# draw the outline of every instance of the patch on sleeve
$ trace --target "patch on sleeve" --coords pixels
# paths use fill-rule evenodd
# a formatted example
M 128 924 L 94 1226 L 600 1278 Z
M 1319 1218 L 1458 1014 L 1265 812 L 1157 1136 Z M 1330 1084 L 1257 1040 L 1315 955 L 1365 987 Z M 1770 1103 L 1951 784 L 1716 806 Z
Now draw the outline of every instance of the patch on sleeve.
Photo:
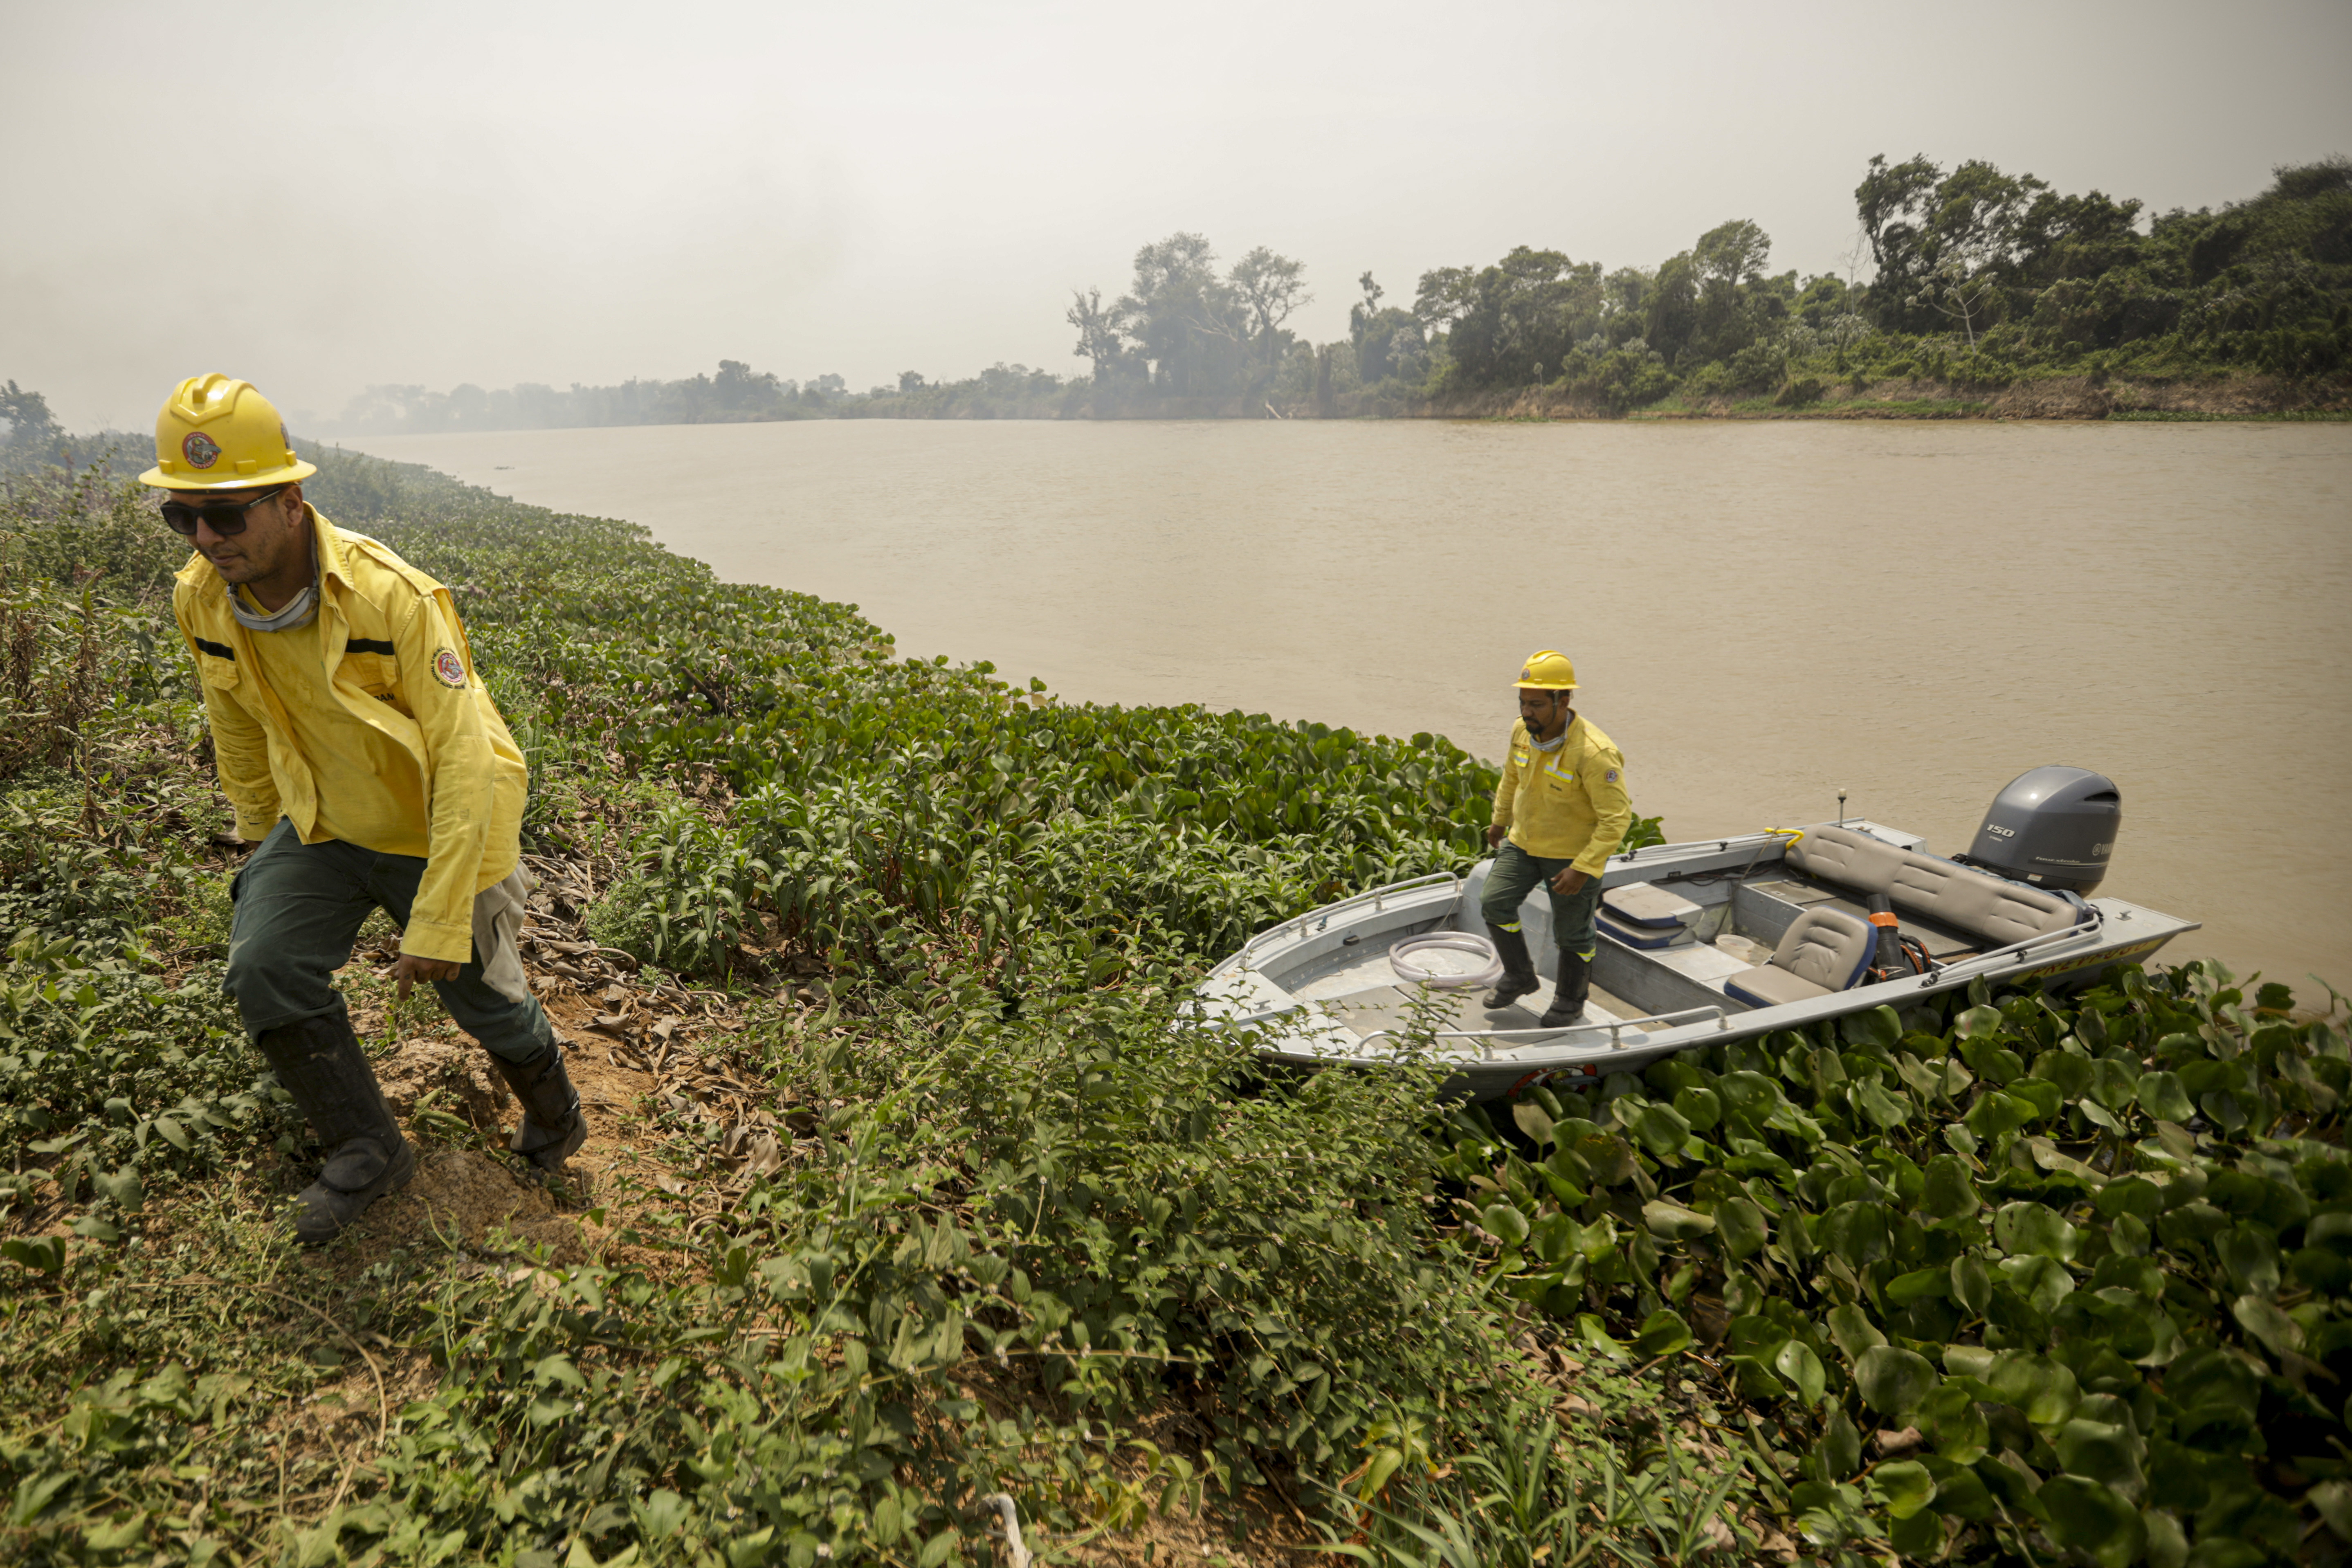
M 462 662 L 453 648 L 444 647 L 436 654 L 432 662 L 435 675 L 444 684 L 453 689 L 463 689 L 467 686 L 467 675 Z
M 1619 771 L 1615 769 L 1610 769 L 1605 772 L 1604 782 L 1610 784 L 1616 784 L 1620 778 Z

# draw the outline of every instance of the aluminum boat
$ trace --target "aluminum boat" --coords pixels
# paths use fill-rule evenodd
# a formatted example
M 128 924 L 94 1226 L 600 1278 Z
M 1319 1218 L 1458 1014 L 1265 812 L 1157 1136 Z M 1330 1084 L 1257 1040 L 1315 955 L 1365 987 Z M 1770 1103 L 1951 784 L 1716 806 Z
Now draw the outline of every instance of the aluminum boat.
M 1416 943 L 1408 958 L 1391 952 L 1412 939 L 1447 931 L 1484 940 L 1479 898 L 1493 862 L 1375 889 L 1307 912 L 1260 933 L 1213 968 L 1196 994 L 1198 1012 L 1219 1026 L 1255 1029 L 1265 1058 L 1301 1066 L 1374 1066 L 1435 1050 L 1452 1068 L 1446 1092 L 1486 1100 L 1531 1081 L 1638 1069 L 1670 1052 L 1793 1028 L 1884 1005 L 1901 1015 L 1934 995 L 1970 986 L 2060 991 L 2086 985 L 2118 964 L 2145 962 L 2197 922 L 2108 896 L 2084 897 L 2066 885 L 2096 887 L 2114 838 L 2109 820 L 2097 863 L 2053 858 L 2050 872 L 2024 869 L 2028 855 L 1991 869 L 1979 857 L 1933 857 L 1919 836 L 1861 819 L 1639 849 L 1611 858 L 1605 873 L 1590 998 L 1583 1021 L 1564 1028 L 1542 1028 L 1557 961 L 1548 900 L 1538 889 L 1521 908 L 1526 938 L 1544 982 L 1540 991 L 1501 1013 L 1482 1008 L 1476 943 Z M 2032 801 L 2001 837 L 2001 805 L 2038 774 L 2068 774 L 2114 787 L 2098 775 L 2053 767 L 2024 775 L 1998 799 L 1978 847 L 2030 845 L 2038 837 Z M 1891 929 L 1906 939 L 1897 953 L 1880 940 Z

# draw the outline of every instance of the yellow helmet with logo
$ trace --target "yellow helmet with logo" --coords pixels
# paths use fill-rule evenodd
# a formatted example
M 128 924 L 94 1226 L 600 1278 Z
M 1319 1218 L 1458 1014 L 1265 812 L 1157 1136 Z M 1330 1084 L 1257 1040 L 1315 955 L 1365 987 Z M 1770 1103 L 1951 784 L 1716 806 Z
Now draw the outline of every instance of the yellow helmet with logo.
M 318 472 L 315 466 L 297 458 L 277 408 L 249 383 L 214 373 L 183 381 L 158 414 L 155 428 L 158 465 L 140 477 L 143 485 L 178 490 L 237 489 L 290 484 Z
M 1517 688 L 1552 690 L 1572 690 L 1578 689 L 1572 662 L 1563 653 L 1547 648 L 1529 655 L 1516 684 Z

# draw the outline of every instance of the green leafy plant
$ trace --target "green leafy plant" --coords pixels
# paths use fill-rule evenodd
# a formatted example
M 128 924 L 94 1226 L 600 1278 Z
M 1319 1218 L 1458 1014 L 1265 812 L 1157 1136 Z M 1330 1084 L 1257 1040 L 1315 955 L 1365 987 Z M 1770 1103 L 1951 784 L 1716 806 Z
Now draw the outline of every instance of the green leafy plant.
M 2352 1239 L 2337 1247 L 2336 1208 L 2352 1209 L 2352 1168 L 2341 1148 L 2343 1096 L 2352 1068 L 2340 1026 L 2296 1021 L 2287 988 L 2269 984 L 2250 999 L 2216 969 L 2197 964 L 2159 977 L 2131 970 L 2066 1009 L 2024 995 L 1897 1015 L 1884 1007 L 1809 1033 L 1686 1054 L 1583 1089 L 1536 1089 L 1512 1107 L 1513 1139 L 1459 1111 L 1450 1170 L 1475 1194 L 1500 1285 L 1557 1319 L 1633 1321 L 1655 1354 L 1684 1349 L 1703 1311 L 1724 1371 L 1790 1468 L 1790 1507 L 1823 1549 L 1883 1540 L 1908 1556 L 2077 1551 L 2103 1563 L 2219 1561 L 2240 1549 L 2290 1554 L 2344 1475 L 2343 1410 L 2317 1394 L 2352 1371 Z M 1906 1436 L 1870 1465 L 1863 1433 Z

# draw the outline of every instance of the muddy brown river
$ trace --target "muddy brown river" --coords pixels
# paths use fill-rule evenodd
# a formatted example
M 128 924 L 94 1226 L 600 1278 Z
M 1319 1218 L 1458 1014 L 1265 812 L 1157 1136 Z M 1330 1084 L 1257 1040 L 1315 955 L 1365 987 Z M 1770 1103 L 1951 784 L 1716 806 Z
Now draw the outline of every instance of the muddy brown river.
M 1937 852 L 1963 850 L 1992 794 L 2026 767 L 2060 761 L 2109 773 L 2122 788 L 2126 818 L 2105 891 L 2205 921 L 2166 956 L 2210 955 L 2316 994 L 2308 973 L 2352 985 L 2352 425 L 1665 424 L 815 422 L 355 438 L 352 444 L 558 509 L 631 519 L 730 579 L 779 584 L 857 604 L 908 653 L 988 661 L 1078 700 L 1232 706 L 1394 734 L 1433 730 L 1491 759 L 1514 716 L 1509 680 L 1533 648 L 1568 650 L 1584 684 L 1580 707 L 1625 751 L 1637 805 L 1680 839 L 1826 819 L 1845 788 L 1853 812 L 1924 833 Z

